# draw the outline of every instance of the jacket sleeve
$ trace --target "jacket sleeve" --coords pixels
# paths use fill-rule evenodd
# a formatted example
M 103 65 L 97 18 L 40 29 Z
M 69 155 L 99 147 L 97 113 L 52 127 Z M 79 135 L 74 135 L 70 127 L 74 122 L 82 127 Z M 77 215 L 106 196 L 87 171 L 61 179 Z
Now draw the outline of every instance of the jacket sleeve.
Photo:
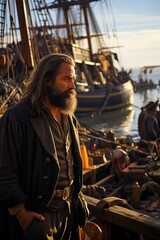
M 21 152 L 22 135 L 20 126 L 18 122 L 12 112 L 9 111 L 5 113 L 5 114 L 0 120 L 0 205 L 9 208 L 9 207 L 13 207 L 23 202 L 27 199 L 27 197 L 24 193 L 21 188 L 20 181 L 20 174 L 22 161 Z
M 158 136 L 157 137 L 158 131 L 158 124 L 155 119 L 154 117 L 151 117 L 146 120 L 146 125 L 147 135 L 149 138 L 149 140 L 156 140 Z

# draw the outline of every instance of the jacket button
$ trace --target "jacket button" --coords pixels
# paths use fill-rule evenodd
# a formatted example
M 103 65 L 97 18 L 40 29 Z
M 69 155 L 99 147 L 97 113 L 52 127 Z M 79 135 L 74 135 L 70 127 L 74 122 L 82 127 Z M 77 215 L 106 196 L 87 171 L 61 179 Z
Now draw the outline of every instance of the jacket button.
M 49 158 L 47 158 L 45 159 L 47 163 L 50 163 L 51 161 L 51 159 Z
M 43 180 L 47 180 L 48 178 L 48 176 L 44 176 L 43 179 Z
M 42 197 L 40 194 L 37 198 L 37 199 L 41 199 Z

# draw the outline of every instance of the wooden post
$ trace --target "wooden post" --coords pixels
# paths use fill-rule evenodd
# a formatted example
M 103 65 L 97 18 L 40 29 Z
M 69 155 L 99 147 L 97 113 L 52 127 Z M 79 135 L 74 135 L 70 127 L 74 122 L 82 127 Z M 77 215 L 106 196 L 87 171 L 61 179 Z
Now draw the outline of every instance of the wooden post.
M 25 5 L 24 0 L 18 1 L 20 0 L 16 0 L 17 10 L 19 22 L 21 36 L 23 47 L 22 55 L 23 55 L 25 62 L 27 66 L 27 68 L 32 69 L 34 66 L 33 57 L 31 47 L 31 40 L 30 38 L 28 25 L 27 18 L 27 11 Z

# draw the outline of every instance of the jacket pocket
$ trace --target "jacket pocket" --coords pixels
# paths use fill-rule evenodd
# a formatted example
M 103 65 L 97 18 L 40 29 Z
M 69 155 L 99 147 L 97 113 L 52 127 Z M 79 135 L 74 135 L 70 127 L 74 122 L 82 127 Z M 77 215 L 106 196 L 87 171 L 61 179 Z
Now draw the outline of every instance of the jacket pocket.
M 46 221 L 41 221 L 37 219 L 33 219 L 31 222 L 24 231 L 24 236 L 26 240 L 47 240 L 47 238 L 46 234 L 48 229 L 48 225 Z

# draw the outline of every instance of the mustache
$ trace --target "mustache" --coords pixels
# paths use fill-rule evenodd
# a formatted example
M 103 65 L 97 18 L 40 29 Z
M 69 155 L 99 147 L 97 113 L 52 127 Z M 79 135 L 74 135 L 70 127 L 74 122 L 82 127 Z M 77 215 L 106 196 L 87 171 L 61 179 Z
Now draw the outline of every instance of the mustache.
M 64 96 L 69 97 L 71 96 L 69 95 L 73 95 L 75 97 L 77 93 L 76 93 L 75 89 L 69 89 L 64 92 Z

